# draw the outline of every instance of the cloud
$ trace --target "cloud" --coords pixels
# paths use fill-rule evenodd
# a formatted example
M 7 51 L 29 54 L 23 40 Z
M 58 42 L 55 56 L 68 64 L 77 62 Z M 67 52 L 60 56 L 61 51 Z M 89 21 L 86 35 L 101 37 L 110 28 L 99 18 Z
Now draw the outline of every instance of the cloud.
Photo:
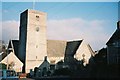
M 65 40 L 82 39 L 83 39 L 92 46 L 94 50 L 97 50 L 103 47 L 104 47 L 104 46 L 106 42 L 107 39 L 108 41 L 109 34 L 108 36 L 105 29 L 104 29 L 106 22 L 107 21 L 101 20 L 91 20 L 93 21 L 86 20 L 79 18 L 74 18 L 72 19 L 56 20 L 50 20 L 46 23 L 48 24 L 47 29 L 48 39 L 52 39 Z
M 104 46 L 110 35 L 108 35 L 108 33 L 106 29 L 105 28 L 106 21 L 102 20 L 91 20 L 91 21 L 80 18 L 73 18 L 71 19 L 55 20 L 48 20 L 47 23 L 47 37 L 48 39 L 63 40 L 70 40 L 79 39 L 83 39 L 88 43 L 91 45 L 94 50 L 97 50 L 103 47 L 104 47 Z M 11 20 L 13 21 L 6 21 L 2 22 L 2 39 L 6 42 L 8 42 L 8 40 L 13 39 L 19 39 L 19 21 Z
M 19 22 L 14 20 L 10 21 L 3 21 L 2 24 L 2 39 L 6 42 L 7 42 L 11 39 L 18 39 L 19 35 Z
M 6 10 L 3 10 L 3 13 L 8 13 L 10 11 Z

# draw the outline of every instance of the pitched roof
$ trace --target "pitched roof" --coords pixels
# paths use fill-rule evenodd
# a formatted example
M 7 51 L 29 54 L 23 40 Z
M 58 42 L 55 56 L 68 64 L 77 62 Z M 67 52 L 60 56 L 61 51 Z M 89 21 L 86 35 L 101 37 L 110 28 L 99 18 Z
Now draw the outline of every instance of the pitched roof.
M 11 62 L 15 62 L 15 68 L 14 66 L 15 71 L 19 71 L 18 72 L 20 71 L 18 69 L 22 68 L 23 64 L 16 56 L 13 52 L 11 52 L 6 56 L 8 57 L 6 57 L 1 61 L 0 62 L 6 64 L 8 63 L 9 65 Z
M 65 52 L 66 45 L 66 41 L 56 40 L 47 40 L 47 53 L 48 57 L 63 57 Z
M 18 55 L 19 44 L 19 40 L 12 40 L 13 45 L 14 49 L 16 55 Z
M 47 57 L 46 55 L 42 64 L 40 64 L 39 68 L 47 67 L 51 65 L 50 64 L 47 59 Z
M 19 41 L 20 40 L 10 40 L 9 42 L 8 49 L 11 48 L 13 48 L 15 52 L 16 57 L 18 53 Z M 7 55 L 7 53 L 2 53 L 0 56 L 0 61 L 4 59 Z M 9 54 L 11 51 L 8 52 L 8 53 Z M 13 45 L 13 46 L 12 47 L 12 45 Z
M 89 50 L 92 56 L 95 56 L 95 52 L 94 52 L 89 44 L 87 44 Z
M 120 40 L 120 29 L 117 29 L 112 36 L 108 41 L 106 44 L 107 45 L 113 43 L 115 41 Z
M 66 41 L 58 40 L 47 40 L 47 53 L 48 57 L 63 57 L 65 52 L 66 45 Z M 8 48 L 10 48 L 14 49 L 16 56 L 18 55 L 19 44 L 19 40 L 10 40 L 9 43 Z M 5 57 L 7 56 L 6 54 Z
M 108 41 L 106 44 L 107 45 L 119 40 L 120 40 L 120 21 L 118 21 L 117 24 L 117 29 L 112 36 Z
M 66 57 L 69 56 L 73 57 L 77 50 L 83 40 L 80 40 L 76 41 L 71 41 L 67 42 L 67 44 L 65 54 Z

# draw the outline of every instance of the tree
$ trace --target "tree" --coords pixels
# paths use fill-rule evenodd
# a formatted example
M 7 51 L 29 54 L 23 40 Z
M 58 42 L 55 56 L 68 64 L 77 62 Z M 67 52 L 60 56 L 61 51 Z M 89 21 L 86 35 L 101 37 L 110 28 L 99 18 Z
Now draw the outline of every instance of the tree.
M 5 41 L 0 40 L 0 54 L 2 52 L 6 53 L 6 46 L 4 42 Z
M 7 65 L 3 63 L 0 63 L 0 69 L 6 69 L 7 67 Z

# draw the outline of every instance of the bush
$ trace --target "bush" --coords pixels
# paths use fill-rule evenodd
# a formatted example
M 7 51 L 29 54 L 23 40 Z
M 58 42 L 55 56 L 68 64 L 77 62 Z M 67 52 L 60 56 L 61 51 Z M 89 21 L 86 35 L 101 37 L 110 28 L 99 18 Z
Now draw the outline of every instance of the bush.
M 0 63 L 0 69 L 7 69 L 7 65 L 3 63 Z

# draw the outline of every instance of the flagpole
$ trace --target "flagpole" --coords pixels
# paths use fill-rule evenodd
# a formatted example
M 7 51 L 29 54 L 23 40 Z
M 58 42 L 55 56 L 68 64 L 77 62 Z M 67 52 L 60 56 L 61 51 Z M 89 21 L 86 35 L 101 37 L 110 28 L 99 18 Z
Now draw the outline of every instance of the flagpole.
M 35 0 L 33 0 L 33 11 L 35 8 Z

